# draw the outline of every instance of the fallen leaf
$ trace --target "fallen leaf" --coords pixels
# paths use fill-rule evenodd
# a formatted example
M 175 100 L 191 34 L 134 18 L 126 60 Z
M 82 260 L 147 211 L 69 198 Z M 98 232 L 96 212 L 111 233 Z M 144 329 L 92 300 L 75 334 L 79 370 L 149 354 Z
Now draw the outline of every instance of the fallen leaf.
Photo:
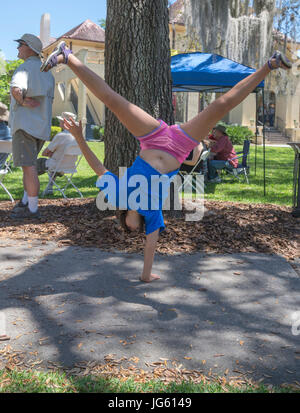
M 6 341 L 10 340 L 10 337 L 6 335 L 0 335 L 0 341 Z
M 128 361 L 132 361 L 134 363 L 138 363 L 139 362 L 139 358 L 137 357 L 132 357 L 128 359 L 130 360 Z

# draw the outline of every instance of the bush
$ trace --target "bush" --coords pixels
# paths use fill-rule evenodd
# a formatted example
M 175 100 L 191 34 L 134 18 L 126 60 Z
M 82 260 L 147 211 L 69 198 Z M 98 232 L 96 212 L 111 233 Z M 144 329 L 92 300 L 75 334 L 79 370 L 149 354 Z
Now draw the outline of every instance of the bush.
M 254 135 L 252 131 L 246 127 L 237 125 L 232 125 L 227 127 L 227 133 L 233 145 L 236 144 L 243 144 L 244 140 L 249 140 L 254 137 Z
M 93 138 L 97 140 L 101 140 L 102 142 L 104 133 L 104 128 L 96 125 L 94 125 L 93 130 Z
M 60 125 L 60 120 L 55 117 L 56 118 L 52 118 L 52 126 L 54 126 L 59 127 Z
M 63 130 L 59 127 L 55 126 L 51 126 L 51 140 L 52 140 L 54 136 L 62 131 Z
M 247 127 L 238 125 L 229 125 L 223 122 L 219 122 L 219 124 L 225 125 L 227 134 L 233 145 L 238 145 L 243 144 L 244 140 L 249 140 L 254 137 L 254 135 L 252 131 Z
M 23 62 L 23 60 L 18 59 L 20 60 L 5 61 L 2 57 L 2 69 L 0 72 L 0 101 L 8 106 L 9 109 L 10 105 L 10 85 L 12 76 L 15 71 Z

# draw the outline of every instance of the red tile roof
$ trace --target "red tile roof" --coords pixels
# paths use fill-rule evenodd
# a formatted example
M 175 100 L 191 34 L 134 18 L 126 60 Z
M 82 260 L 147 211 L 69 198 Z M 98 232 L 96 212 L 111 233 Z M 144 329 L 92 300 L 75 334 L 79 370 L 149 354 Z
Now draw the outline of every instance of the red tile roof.
M 43 48 L 45 48 L 56 41 L 57 39 L 53 37 L 50 37 L 47 43 L 43 43 Z
M 83 22 L 69 31 L 59 37 L 62 38 L 66 38 L 71 39 L 84 40 L 98 42 L 105 42 L 105 31 L 97 24 L 92 22 L 92 21 L 88 19 Z

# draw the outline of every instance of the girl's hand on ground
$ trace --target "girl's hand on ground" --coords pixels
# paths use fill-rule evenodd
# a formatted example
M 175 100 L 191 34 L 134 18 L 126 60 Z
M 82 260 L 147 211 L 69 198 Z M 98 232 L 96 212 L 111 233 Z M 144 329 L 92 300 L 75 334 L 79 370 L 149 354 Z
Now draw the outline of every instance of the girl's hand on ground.
M 64 119 L 64 129 L 68 130 L 75 138 L 76 140 L 80 140 L 84 139 L 82 131 L 82 123 L 80 120 L 78 125 L 73 118 L 70 117 L 67 121 L 67 119 Z
M 142 275 L 140 278 L 140 281 L 144 282 L 149 283 L 156 280 L 160 279 L 160 276 L 159 276 L 155 274 L 149 274 L 151 275 L 146 277 Z

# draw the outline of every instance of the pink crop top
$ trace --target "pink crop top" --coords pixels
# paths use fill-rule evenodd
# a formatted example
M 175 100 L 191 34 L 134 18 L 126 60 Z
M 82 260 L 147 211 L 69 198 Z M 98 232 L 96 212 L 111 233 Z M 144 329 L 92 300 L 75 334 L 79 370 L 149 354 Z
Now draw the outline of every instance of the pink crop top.
M 141 137 L 136 137 L 140 143 L 141 150 L 154 149 L 160 150 L 168 153 L 173 156 L 181 163 L 186 159 L 189 154 L 199 143 L 199 142 L 190 137 L 187 133 L 182 130 L 179 125 L 175 125 L 169 126 L 164 121 L 160 120 L 160 125 L 150 133 Z

